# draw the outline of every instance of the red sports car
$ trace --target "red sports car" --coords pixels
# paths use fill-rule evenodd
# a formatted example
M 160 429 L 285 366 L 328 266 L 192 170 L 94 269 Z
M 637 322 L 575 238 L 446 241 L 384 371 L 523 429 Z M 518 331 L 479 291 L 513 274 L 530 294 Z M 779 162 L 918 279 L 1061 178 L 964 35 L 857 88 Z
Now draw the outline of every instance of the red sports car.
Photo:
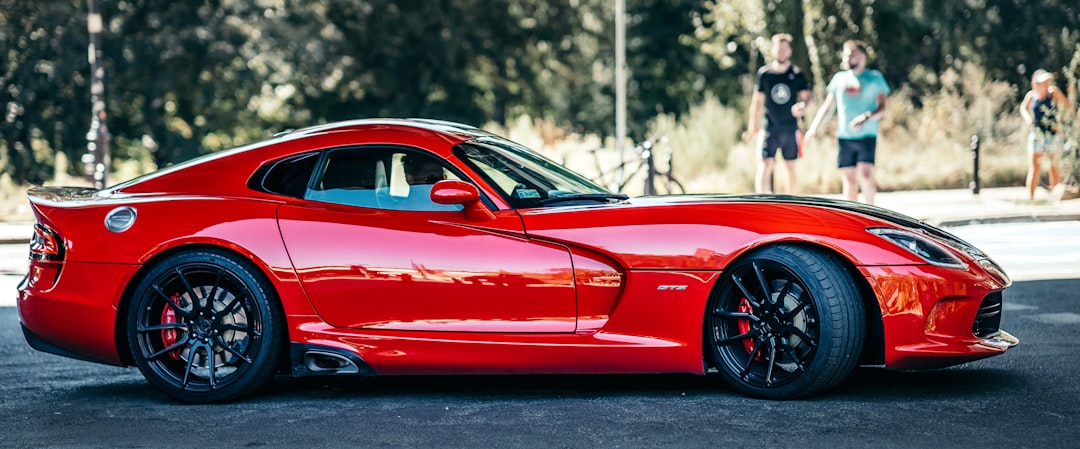
M 227 401 L 254 392 L 276 376 L 501 373 L 715 373 L 734 389 L 754 397 L 780 399 L 807 396 L 839 384 L 858 363 L 904 369 L 943 367 L 1001 354 L 1018 341 L 999 328 L 1003 291 L 1011 281 L 984 253 L 950 234 L 888 210 L 843 201 L 787 196 L 698 195 L 632 198 L 616 194 L 518 144 L 473 127 L 431 120 L 359 120 L 308 128 L 182 163 L 107 189 L 40 187 L 28 193 L 37 222 L 30 250 L 30 271 L 19 287 L 18 308 L 26 340 L 37 350 L 111 365 L 136 365 L 149 382 L 169 396 L 189 402 Z

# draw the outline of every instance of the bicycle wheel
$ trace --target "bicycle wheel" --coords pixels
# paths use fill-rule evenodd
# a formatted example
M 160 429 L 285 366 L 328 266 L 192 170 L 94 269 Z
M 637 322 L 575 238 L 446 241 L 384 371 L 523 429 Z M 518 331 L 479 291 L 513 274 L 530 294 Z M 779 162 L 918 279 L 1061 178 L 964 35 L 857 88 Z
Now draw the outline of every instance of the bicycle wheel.
M 672 195 L 677 194 L 685 194 L 686 190 L 680 181 L 669 175 L 668 174 L 665 179 L 667 190 L 666 194 Z

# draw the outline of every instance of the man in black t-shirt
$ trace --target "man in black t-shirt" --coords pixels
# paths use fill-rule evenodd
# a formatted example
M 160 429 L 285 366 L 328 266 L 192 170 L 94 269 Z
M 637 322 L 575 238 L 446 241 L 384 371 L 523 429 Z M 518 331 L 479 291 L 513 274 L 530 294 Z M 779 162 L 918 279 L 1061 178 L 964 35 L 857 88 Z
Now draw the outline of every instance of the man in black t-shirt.
M 786 193 L 797 193 L 797 179 L 793 163 L 800 157 L 801 141 L 798 119 L 804 115 L 812 94 L 810 82 L 802 71 L 790 62 L 792 37 L 788 34 L 777 34 L 772 37 L 772 62 L 759 70 L 755 92 L 749 110 L 747 137 L 757 141 L 760 153 L 757 172 L 755 178 L 755 192 L 760 193 L 772 193 L 772 177 L 776 152 L 780 150 L 785 161 L 788 175 Z M 766 120 L 764 130 L 758 124 L 763 106 Z

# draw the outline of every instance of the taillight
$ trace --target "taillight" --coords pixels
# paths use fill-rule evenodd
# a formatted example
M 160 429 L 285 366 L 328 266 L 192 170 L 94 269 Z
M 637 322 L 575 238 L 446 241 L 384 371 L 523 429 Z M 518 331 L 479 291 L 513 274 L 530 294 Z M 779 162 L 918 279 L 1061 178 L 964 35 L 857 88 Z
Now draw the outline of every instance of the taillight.
M 56 261 L 62 261 L 64 257 L 64 247 L 63 242 L 59 235 L 49 228 L 41 224 L 36 224 L 34 228 L 34 234 L 31 239 L 30 244 L 30 257 L 37 260 Z

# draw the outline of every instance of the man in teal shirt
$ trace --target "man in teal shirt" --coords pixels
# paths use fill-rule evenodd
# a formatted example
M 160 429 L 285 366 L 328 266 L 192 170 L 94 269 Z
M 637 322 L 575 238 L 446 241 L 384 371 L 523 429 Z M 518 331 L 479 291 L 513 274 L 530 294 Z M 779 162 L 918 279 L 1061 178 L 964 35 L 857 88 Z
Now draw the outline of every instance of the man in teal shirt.
M 876 191 L 874 172 L 876 145 L 880 119 L 884 114 L 887 96 L 891 92 L 880 71 L 866 69 L 867 59 L 867 45 L 861 41 L 851 40 L 844 43 L 843 61 L 847 70 L 836 73 L 827 87 L 828 95 L 809 128 L 806 137 L 813 138 L 822 122 L 835 111 L 838 116 L 837 136 L 839 144 L 838 165 L 843 175 L 843 194 L 846 199 L 856 202 L 860 186 L 866 203 L 873 204 Z

